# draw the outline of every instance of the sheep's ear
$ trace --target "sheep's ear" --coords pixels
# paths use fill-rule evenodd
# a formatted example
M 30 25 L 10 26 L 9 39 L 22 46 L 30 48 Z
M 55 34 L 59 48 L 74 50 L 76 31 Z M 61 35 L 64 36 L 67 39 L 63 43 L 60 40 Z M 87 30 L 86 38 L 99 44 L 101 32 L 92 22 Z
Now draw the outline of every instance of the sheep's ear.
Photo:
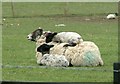
M 57 35 L 57 32 L 54 32 L 53 35 Z
M 39 30 L 43 31 L 42 27 L 41 29 L 40 27 Z
M 55 46 L 53 45 L 49 45 L 50 48 Z
M 40 26 L 38 29 L 42 29 Z
M 46 31 L 45 36 L 46 37 L 51 36 L 53 34 L 51 33 L 47 33 Z
M 118 13 L 115 13 L 116 16 L 118 16 Z
M 43 29 L 39 29 L 40 34 L 42 35 L 43 33 Z

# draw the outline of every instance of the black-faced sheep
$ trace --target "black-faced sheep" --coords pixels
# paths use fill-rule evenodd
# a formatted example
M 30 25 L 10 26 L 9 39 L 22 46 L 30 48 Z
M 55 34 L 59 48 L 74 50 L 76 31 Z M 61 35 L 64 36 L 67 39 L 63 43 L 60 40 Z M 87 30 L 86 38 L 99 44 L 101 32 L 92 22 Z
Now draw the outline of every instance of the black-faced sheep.
M 81 43 L 76 45 L 77 46 L 71 47 L 70 46 L 65 48 L 66 47 L 62 47 L 66 44 L 64 43 L 62 43 L 58 45 L 56 45 L 50 49 L 50 54 L 59 54 L 57 55 L 61 54 L 65 55 L 66 58 L 69 62 L 70 63 L 74 66 L 97 66 L 101 65 L 99 66 L 103 65 L 103 60 L 102 60 L 100 52 L 98 47 L 92 42 L 88 41 L 85 41 Z
M 61 67 L 65 67 L 69 66 L 69 62 L 67 60 L 64 55 L 59 55 L 55 54 L 57 55 L 49 54 L 50 48 L 54 46 L 55 45 L 51 45 L 43 44 L 41 45 L 38 47 L 37 47 L 36 51 L 37 49 L 36 53 L 37 51 L 36 56 L 37 60 L 37 64 L 49 66 Z
M 69 43 L 59 43 L 61 44 L 57 43 L 54 43 L 54 46 L 50 48 L 49 54 L 54 55 L 64 55 L 71 65 L 72 64 L 74 66 L 97 66 L 101 65 L 99 66 L 103 65 L 103 60 L 102 60 L 100 52 L 98 48 L 93 42 L 87 41 L 83 41 L 82 43 L 78 44 L 77 45 L 73 47 L 70 46 L 66 47 L 63 46 Z M 39 51 L 39 55 L 40 56 L 36 55 L 38 60 L 42 57 Z M 37 53 L 38 55 L 38 52 Z
M 49 38 L 49 35 L 53 35 L 52 37 L 52 41 L 47 43 L 46 44 L 47 34 L 48 34 L 47 32 L 44 36 L 41 31 L 40 34 L 41 35 L 38 40 L 34 39 L 38 42 L 35 43 L 37 44 L 36 49 L 36 55 L 38 65 L 41 61 L 40 61 L 46 53 L 53 56 L 57 55 L 57 56 L 61 55 L 59 56 L 66 56 L 64 57 L 68 60 L 69 64 L 72 64 L 74 66 L 96 66 L 103 65 L 103 61 L 101 57 L 99 49 L 95 44 L 95 43 L 88 41 L 79 41 L 82 40 L 81 36 L 79 36 L 79 34 L 76 34 L 74 33 L 76 36 L 78 35 L 78 37 L 75 38 L 75 41 L 74 38 L 72 40 L 72 36 L 73 32 L 70 34 L 70 33 L 69 33 L 65 36 L 66 35 L 62 34 L 64 32 L 59 33 L 54 35 L 53 33 L 48 35 Z M 30 36 L 33 37 L 35 36 L 31 36 L 34 35 L 36 36 L 34 37 L 38 37 L 35 35 L 39 35 L 37 34 L 33 34 Z M 72 35 L 71 36 L 71 39 L 66 37 L 68 36 L 70 36 L 68 35 Z M 59 35 L 60 35 L 62 36 L 59 37 Z M 74 42 L 75 44 L 73 47 Z M 47 61 L 46 64 L 47 66 Z M 54 63 L 53 61 L 52 63 Z M 57 36 L 58 35 L 58 38 Z M 47 46 L 49 47 L 46 47 Z

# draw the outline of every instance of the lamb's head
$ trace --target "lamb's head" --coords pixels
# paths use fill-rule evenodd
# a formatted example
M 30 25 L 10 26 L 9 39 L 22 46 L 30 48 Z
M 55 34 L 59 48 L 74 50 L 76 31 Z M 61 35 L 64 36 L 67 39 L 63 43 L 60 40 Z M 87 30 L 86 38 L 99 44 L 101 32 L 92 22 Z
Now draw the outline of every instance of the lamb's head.
M 46 39 L 46 43 L 47 43 L 51 42 L 55 35 L 57 35 L 57 32 L 49 32 L 51 33 L 46 33 L 45 35 Z
M 37 29 L 28 35 L 27 38 L 28 40 L 36 42 L 41 36 L 43 33 L 43 29 L 39 28 L 40 29 Z
M 120 14 L 116 13 L 114 14 L 117 16 Z

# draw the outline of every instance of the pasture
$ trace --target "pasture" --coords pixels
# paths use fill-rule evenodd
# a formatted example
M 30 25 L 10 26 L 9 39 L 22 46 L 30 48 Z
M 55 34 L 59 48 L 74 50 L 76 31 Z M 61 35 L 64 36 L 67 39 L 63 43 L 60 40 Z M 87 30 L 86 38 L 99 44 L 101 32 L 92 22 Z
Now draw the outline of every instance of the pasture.
M 113 13 L 118 11 L 118 3 L 98 3 L 100 2 L 94 3 L 48 3 L 50 2 L 44 3 L 13 3 L 14 7 L 14 18 L 13 16 L 11 8 L 11 3 L 2 3 L 2 14 L 3 19 L 6 19 L 1 23 L 3 23 L 2 30 L 2 66 L 3 64 L 2 73 L 2 80 L 24 81 L 30 81 L 51 82 L 113 82 L 113 63 L 117 61 L 118 59 L 118 21 L 117 19 L 109 20 L 106 19 L 106 15 L 109 13 Z M 62 31 L 74 31 L 80 34 L 83 38 L 85 40 L 93 41 L 99 47 L 103 61 L 104 61 L 104 66 L 92 67 L 68 67 L 64 68 L 48 67 L 43 68 L 36 64 L 35 51 L 35 43 L 27 40 L 27 35 L 40 26 L 45 30 L 55 31 L 59 32 Z M 67 26 L 63 27 L 55 27 L 55 25 L 60 23 L 63 23 Z M 13 67 L 15 66 L 25 66 L 23 67 Z M 34 66 L 33 68 L 27 66 Z M 9 66 L 10 67 L 3 67 L 5 66 Z

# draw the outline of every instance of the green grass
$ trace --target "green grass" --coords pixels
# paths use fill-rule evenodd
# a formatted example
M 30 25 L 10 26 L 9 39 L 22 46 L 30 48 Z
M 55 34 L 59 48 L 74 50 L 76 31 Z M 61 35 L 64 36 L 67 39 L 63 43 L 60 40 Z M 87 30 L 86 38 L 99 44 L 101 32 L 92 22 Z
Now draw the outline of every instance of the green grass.
M 89 40 L 95 42 L 95 44 L 99 47 L 103 61 L 104 61 L 104 66 L 98 67 L 75 67 L 81 69 L 87 68 L 85 69 L 90 69 L 94 68 L 99 70 L 79 70 L 56 68 L 51 67 L 45 68 L 3 68 L 2 71 L 3 80 L 27 81 L 31 81 L 52 82 L 112 82 L 113 80 L 113 63 L 117 61 L 118 57 L 118 25 L 117 20 L 107 20 L 106 21 L 104 13 L 105 14 L 109 12 L 117 12 L 117 3 L 68 3 L 71 14 L 76 14 L 76 16 L 72 16 L 67 17 L 61 16 L 60 15 L 56 16 L 58 14 L 63 14 L 62 7 L 60 6 L 66 4 L 64 3 L 43 3 L 39 5 L 39 3 L 14 3 L 17 12 L 16 13 L 18 17 L 13 19 L 11 14 L 10 3 L 3 3 L 3 16 L 7 20 L 3 21 L 2 36 L 2 59 L 3 65 L 22 66 L 40 66 L 36 64 L 35 51 L 35 43 L 33 42 L 28 41 L 26 37 L 31 32 L 40 26 L 45 30 L 58 31 L 56 32 L 65 31 L 73 31 L 77 32 L 82 36 L 84 40 Z M 62 27 L 54 27 L 56 26 L 54 25 L 59 23 L 63 23 L 67 25 L 68 26 Z M 85 18 L 90 18 L 90 21 L 85 21 Z M 47 15 L 47 17 L 43 17 L 41 16 L 42 14 Z M 30 16 L 36 16 L 38 17 L 27 17 L 27 15 Z M 91 10 L 90 12 L 89 6 L 93 8 Z M 55 7 L 56 9 L 50 10 Z M 92 13 L 95 16 L 91 16 Z M 104 8 L 99 8 L 102 6 Z M 98 69 L 102 70 L 104 71 L 98 71 L 100 70 Z M 37 14 L 41 14 L 39 15 L 37 16 Z M 9 24 L 13 24 L 12 26 Z M 20 24 L 19 26 L 16 24 Z M 52 16 L 48 16 L 51 15 L 52 13 Z
M 15 17 L 26 17 L 33 16 L 31 17 L 35 16 L 33 17 L 40 16 L 44 16 L 48 15 L 46 16 L 55 15 L 59 15 L 63 14 L 64 16 L 65 12 L 65 9 L 67 9 L 67 13 L 68 15 L 73 14 L 82 16 L 83 15 L 91 15 L 102 14 L 102 15 L 104 14 L 117 12 L 118 6 L 117 7 L 118 3 L 101 3 L 103 2 L 94 3 L 90 4 L 92 3 L 80 3 L 76 2 L 64 3 L 60 2 L 62 3 L 57 3 L 53 2 L 55 3 L 45 2 L 47 3 L 42 2 L 36 3 L 30 2 L 24 3 L 26 2 L 22 3 L 22 2 L 20 3 L 16 2 L 14 3 L 13 4 Z M 5 9 L 5 13 L 3 10 L 3 15 L 5 17 L 11 17 L 13 16 L 11 7 L 11 3 L 3 3 L 3 9 L 4 11 Z
M 56 83 L 57 82 L 81 82 L 90 81 L 99 82 L 103 82 L 103 80 L 104 77 L 106 77 L 106 79 L 104 79 L 104 81 L 111 81 L 112 77 L 112 73 L 109 72 L 109 75 L 108 72 L 104 71 L 98 72 L 100 71 L 90 71 L 74 70 L 69 70 L 57 68 L 50 68 L 42 69 L 44 68 L 39 68 L 31 69 L 33 68 L 25 69 L 27 68 L 23 69 L 11 69 L 7 68 L 2 72 L 6 73 L 7 76 L 5 78 L 11 80 L 16 80 L 17 78 L 17 81 L 22 81 L 20 80 L 29 81 L 33 81 L 33 80 L 35 81 L 46 82 L 44 81 L 49 82 L 53 82 L 54 79 Z M 102 75 L 99 74 L 104 74 Z M 19 73 L 19 77 L 18 75 Z M 4 75 L 3 78 L 4 79 Z M 22 73 L 24 74 L 21 74 Z

